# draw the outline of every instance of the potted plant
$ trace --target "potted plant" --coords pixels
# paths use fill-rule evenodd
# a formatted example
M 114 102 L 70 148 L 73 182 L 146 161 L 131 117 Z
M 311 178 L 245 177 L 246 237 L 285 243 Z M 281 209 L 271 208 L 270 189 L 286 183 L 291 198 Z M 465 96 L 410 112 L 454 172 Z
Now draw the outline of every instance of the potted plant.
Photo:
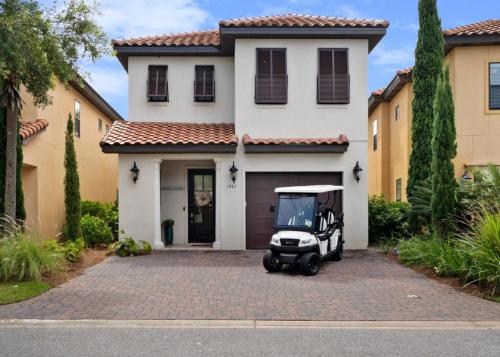
M 173 228 L 175 221 L 172 219 L 165 219 L 162 223 L 162 224 L 164 228 L 165 237 L 165 241 L 164 242 L 165 246 L 174 244 L 173 243 Z

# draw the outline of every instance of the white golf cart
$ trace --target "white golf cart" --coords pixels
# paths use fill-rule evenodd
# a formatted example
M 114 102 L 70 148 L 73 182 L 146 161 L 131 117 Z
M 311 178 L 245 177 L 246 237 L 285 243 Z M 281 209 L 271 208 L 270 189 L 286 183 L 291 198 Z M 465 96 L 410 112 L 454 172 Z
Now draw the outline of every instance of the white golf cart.
M 336 216 L 334 209 L 337 193 L 343 190 L 343 186 L 323 185 L 310 186 L 281 187 L 274 190 L 278 195 L 278 202 L 275 208 L 275 218 L 274 227 L 276 232 L 272 237 L 269 249 L 264 255 L 263 264 L 266 270 L 270 272 L 279 272 L 284 264 L 293 265 L 299 264 L 303 275 L 314 275 L 319 272 L 321 260 L 330 258 L 335 261 L 341 261 L 343 252 L 343 240 L 342 236 L 343 214 Z M 327 201 L 323 203 L 318 201 L 318 195 L 328 193 Z

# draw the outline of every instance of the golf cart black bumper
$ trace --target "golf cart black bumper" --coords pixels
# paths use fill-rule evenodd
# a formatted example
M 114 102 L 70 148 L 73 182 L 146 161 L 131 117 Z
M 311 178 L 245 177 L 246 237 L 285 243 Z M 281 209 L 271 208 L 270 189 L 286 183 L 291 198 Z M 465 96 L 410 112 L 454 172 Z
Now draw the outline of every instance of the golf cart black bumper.
M 278 255 L 280 259 L 280 263 L 287 264 L 295 264 L 300 258 L 303 254 L 310 252 L 314 252 L 318 251 L 318 244 L 310 246 L 298 247 L 282 246 L 270 245 L 270 249 L 274 254 Z

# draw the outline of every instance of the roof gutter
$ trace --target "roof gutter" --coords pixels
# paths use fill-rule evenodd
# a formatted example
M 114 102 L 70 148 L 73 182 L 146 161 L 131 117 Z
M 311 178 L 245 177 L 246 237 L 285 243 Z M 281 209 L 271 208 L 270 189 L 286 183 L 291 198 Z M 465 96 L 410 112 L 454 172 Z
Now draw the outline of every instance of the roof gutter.
M 81 78 L 70 81 L 71 86 L 76 90 L 107 116 L 113 121 L 118 120 L 124 120 L 122 116 L 96 91 L 83 79 Z

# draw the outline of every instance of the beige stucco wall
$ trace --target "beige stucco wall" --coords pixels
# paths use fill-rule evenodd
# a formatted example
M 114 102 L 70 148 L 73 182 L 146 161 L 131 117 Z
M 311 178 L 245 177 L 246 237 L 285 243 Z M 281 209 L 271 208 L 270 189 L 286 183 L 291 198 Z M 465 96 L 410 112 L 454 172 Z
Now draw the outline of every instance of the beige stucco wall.
M 456 177 L 462 176 L 467 166 L 482 166 L 491 163 L 500 165 L 500 110 L 493 111 L 488 109 L 488 81 L 488 63 L 493 62 L 500 62 L 500 46 L 473 46 L 469 47 L 456 47 L 446 57 L 446 62 L 450 68 L 450 77 L 453 93 L 455 109 L 455 121 L 457 133 L 457 155 L 454 161 Z M 370 167 L 374 167 L 376 171 L 370 171 L 369 178 L 369 194 L 382 193 L 390 200 L 395 200 L 395 179 L 402 177 L 402 197 L 406 200 L 406 187 L 408 175 L 408 167 L 411 148 L 411 127 L 413 91 L 411 83 L 407 83 L 390 102 L 380 104 L 369 117 L 369 125 L 376 118 L 389 119 L 389 138 L 382 133 L 386 128 L 379 128 L 379 133 L 384 149 L 389 143 L 390 159 L 390 165 L 381 165 L 378 154 L 370 152 L 373 148 L 370 142 L 369 149 Z M 394 121 L 394 109 L 399 103 L 402 117 L 398 122 Z M 380 184 L 381 177 L 388 177 L 388 189 Z M 386 106 L 390 107 L 387 111 L 382 109 Z M 368 130 L 371 137 L 371 125 Z
M 53 98 L 53 104 L 43 109 L 35 107 L 29 95 L 23 89 L 22 94 L 25 103 L 22 113 L 21 120 L 26 121 L 38 119 L 45 119 L 50 123 L 45 131 L 28 139 L 23 147 L 24 162 L 23 177 L 25 181 L 24 189 L 27 212 L 27 223 L 30 229 L 35 229 L 44 237 L 52 237 L 62 231 L 64 220 L 64 158 L 65 132 L 69 112 L 74 118 L 74 101 L 79 100 L 81 107 L 81 137 L 74 136 L 80 179 L 80 192 L 83 200 L 112 201 L 117 198 L 118 162 L 117 155 L 102 154 L 99 143 L 105 133 L 106 125 L 111 125 L 112 121 L 96 108 L 78 92 L 72 87 L 65 88 L 61 83 L 57 83 L 56 87 L 50 94 Z M 103 119 L 103 128 L 101 133 L 98 129 L 98 118 Z

